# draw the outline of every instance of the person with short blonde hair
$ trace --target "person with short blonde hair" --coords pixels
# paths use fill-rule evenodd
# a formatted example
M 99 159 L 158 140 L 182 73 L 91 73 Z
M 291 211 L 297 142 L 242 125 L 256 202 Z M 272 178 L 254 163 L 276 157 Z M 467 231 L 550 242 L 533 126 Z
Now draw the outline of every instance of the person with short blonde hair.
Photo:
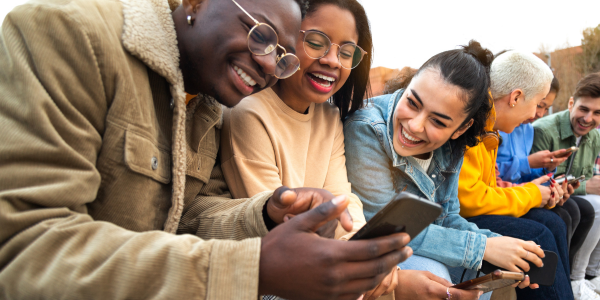
M 541 184 L 551 179 L 547 175 L 521 186 L 511 187 L 498 187 L 496 179 L 496 157 L 500 140 L 498 134 L 499 129 L 510 134 L 519 124 L 535 116 L 537 106 L 548 94 L 553 76 L 550 68 L 538 58 L 529 53 L 511 50 L 498 55 L 492 63 L 490 76 L 493 107 L 485 127 L 486 134 L 482 139 L 483 143 L 467 149 L 459 178 L 458 197 L 460 201 L 460 214 L 478 226 L 503 235 L 522 239 L 536 235 L 533 239 L 545 250 L 556 252 L 559 258 L 556 270 L 556 280 L 552 286 L 540 286 L 538 290 L 527 289 L 517 290 L 518 299 L 573 299 L 569 281 L 568 252 L 565 224 L 560 217 L 546 208 L 552 208 L 563 198 L 569 198 L 569 191 L 563 190 L 561 186 L 552 181 L 548 187 Z M 494 246 L 495 240 L 490 240 L 486 246 L 495 249 L 502 249 Z M 529 257 L 530 253 L 525 251 L 520 254 L 522 259 Z M 500 254 L 489 250 L 489 257 L 494 257 Z

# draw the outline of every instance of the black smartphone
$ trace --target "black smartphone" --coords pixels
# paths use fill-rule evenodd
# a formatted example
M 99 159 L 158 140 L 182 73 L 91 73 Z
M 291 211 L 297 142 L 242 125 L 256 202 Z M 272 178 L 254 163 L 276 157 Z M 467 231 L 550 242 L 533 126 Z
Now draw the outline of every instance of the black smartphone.
M 530 283 L 535 283 L 541 285 L 549 286 L 554 283 L 556 270 L 558 261 L 558 257 L 556 253 L 551 251 L 544 251 L 545 257 L 541 259 L 544 265 L 540 268 L 533 264 L 534 263 L 529 262 L 530 268 L 529 272 L 525 272 L 526 275 L 529 275 Z M 500 268 L 484 260 L 482 264 L 481 271 L 486 274 L 502 268 Z
M 412 240 L 417 235 L 430 224 L 437 219 L 442 212 L 442 207 L 438 204 L 419 197 L 407 192 L 403 192 L 398 195 L 366 223 L 350 240 L 370 239 L 389 235 L 400 232 L 404 232 L 408 233 Z

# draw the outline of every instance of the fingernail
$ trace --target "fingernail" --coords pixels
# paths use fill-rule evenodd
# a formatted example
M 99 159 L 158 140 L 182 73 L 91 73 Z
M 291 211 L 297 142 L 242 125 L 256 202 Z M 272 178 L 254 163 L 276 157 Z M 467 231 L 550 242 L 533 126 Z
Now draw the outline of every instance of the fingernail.
M 551 183 L 556 183 L 556 181 L 552 178 L 549 179 L 553 182 Z
M 554 197 L 554 192 L 551 192 L 551 197 Z
M 280 198 L 284 198 L 285 195 L 292 193 L 292 192 L 291 190 L 287 190 L 283 192 L 280 196 Z
M 338 205 L 342 202 L 344 201 L 346 196 L 345 195 L 341 195 L 336 197 L 331 200 L 332 203 L 337 206 Z
M 547 174 L 547 176 L 551 177 L 555 174 L 554 173 L 551 173 Z

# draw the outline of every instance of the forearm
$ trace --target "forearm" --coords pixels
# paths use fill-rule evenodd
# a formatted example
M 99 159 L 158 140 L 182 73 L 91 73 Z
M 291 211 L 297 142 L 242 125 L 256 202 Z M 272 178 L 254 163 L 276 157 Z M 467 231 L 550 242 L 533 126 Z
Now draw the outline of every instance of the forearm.
M 263 220 L 262 213 L 263 207 L 273 194 L 270 190 L 256 195 L 250 198 L 236 199 L 217 196 L 205 196 L 199 195 L 194 199 L 194 203 L 186 207 L 177 234 L 188 233 L 194 234 L 204 239 L 225 239 L 240 240 L 253 237 L 264 237 L 268 232 Z
M 67 295 L 71 298 L 90 299 L 173 298 L 216 299 L 256 299 L 258 292 L 258 267 L 260 252 L 260 239 L 249 239 L 241 242 L 229 241 L 204 241 L 191 235 L 177 236 L 159 231 L 153 231 L 138 233 L 126 230 L 111 223 L 94 221 L 88 215 L 75 213 L 63 208 L 52 208 L 18 212 L 14 205 L 2 198 L 0 218 L 4 232 L 10 231 L 12 237 L 3 244 L 0 253 L 2 268 L 0 275 L 0 288 L 5 296 L 14 299 L 40 298 L 55 299 Z M 30 225 L 25 229 L 20 228 L 24 221 Z M 52 276 L 38 276 L 33 274 L 52 274 Z

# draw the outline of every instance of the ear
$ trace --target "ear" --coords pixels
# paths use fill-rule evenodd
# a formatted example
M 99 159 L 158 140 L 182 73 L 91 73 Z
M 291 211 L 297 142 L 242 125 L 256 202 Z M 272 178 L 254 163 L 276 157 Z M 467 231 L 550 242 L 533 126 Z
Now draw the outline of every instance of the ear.
M 509 103 L 508 103 L 510 107 L 514 107 L 516 106 L 518 101 L 521 100 L 523 100 L 523 91 L 520 89 L 516 89 L 511 92 L 508 101 L 509 99 Z
M 474 120 L 472 119 L 464 125 L 462 127 L 455 131 L 451 137 L 451 139 L 456 139 L 466 132 L 472 125 L 474 122 Z
M 195 16 L 198 11 L 199 11 L 200 7 L 200 6 L 204 0 L 182 0 L 182 5 L 186 14 L 186 16 L 191 16 L 193 21 L 194 19 L 195 21 Z
M 571 96 L 568 102 L 568 110 L 571 111 L 574 105 L 574 98 L 572 97 Z

